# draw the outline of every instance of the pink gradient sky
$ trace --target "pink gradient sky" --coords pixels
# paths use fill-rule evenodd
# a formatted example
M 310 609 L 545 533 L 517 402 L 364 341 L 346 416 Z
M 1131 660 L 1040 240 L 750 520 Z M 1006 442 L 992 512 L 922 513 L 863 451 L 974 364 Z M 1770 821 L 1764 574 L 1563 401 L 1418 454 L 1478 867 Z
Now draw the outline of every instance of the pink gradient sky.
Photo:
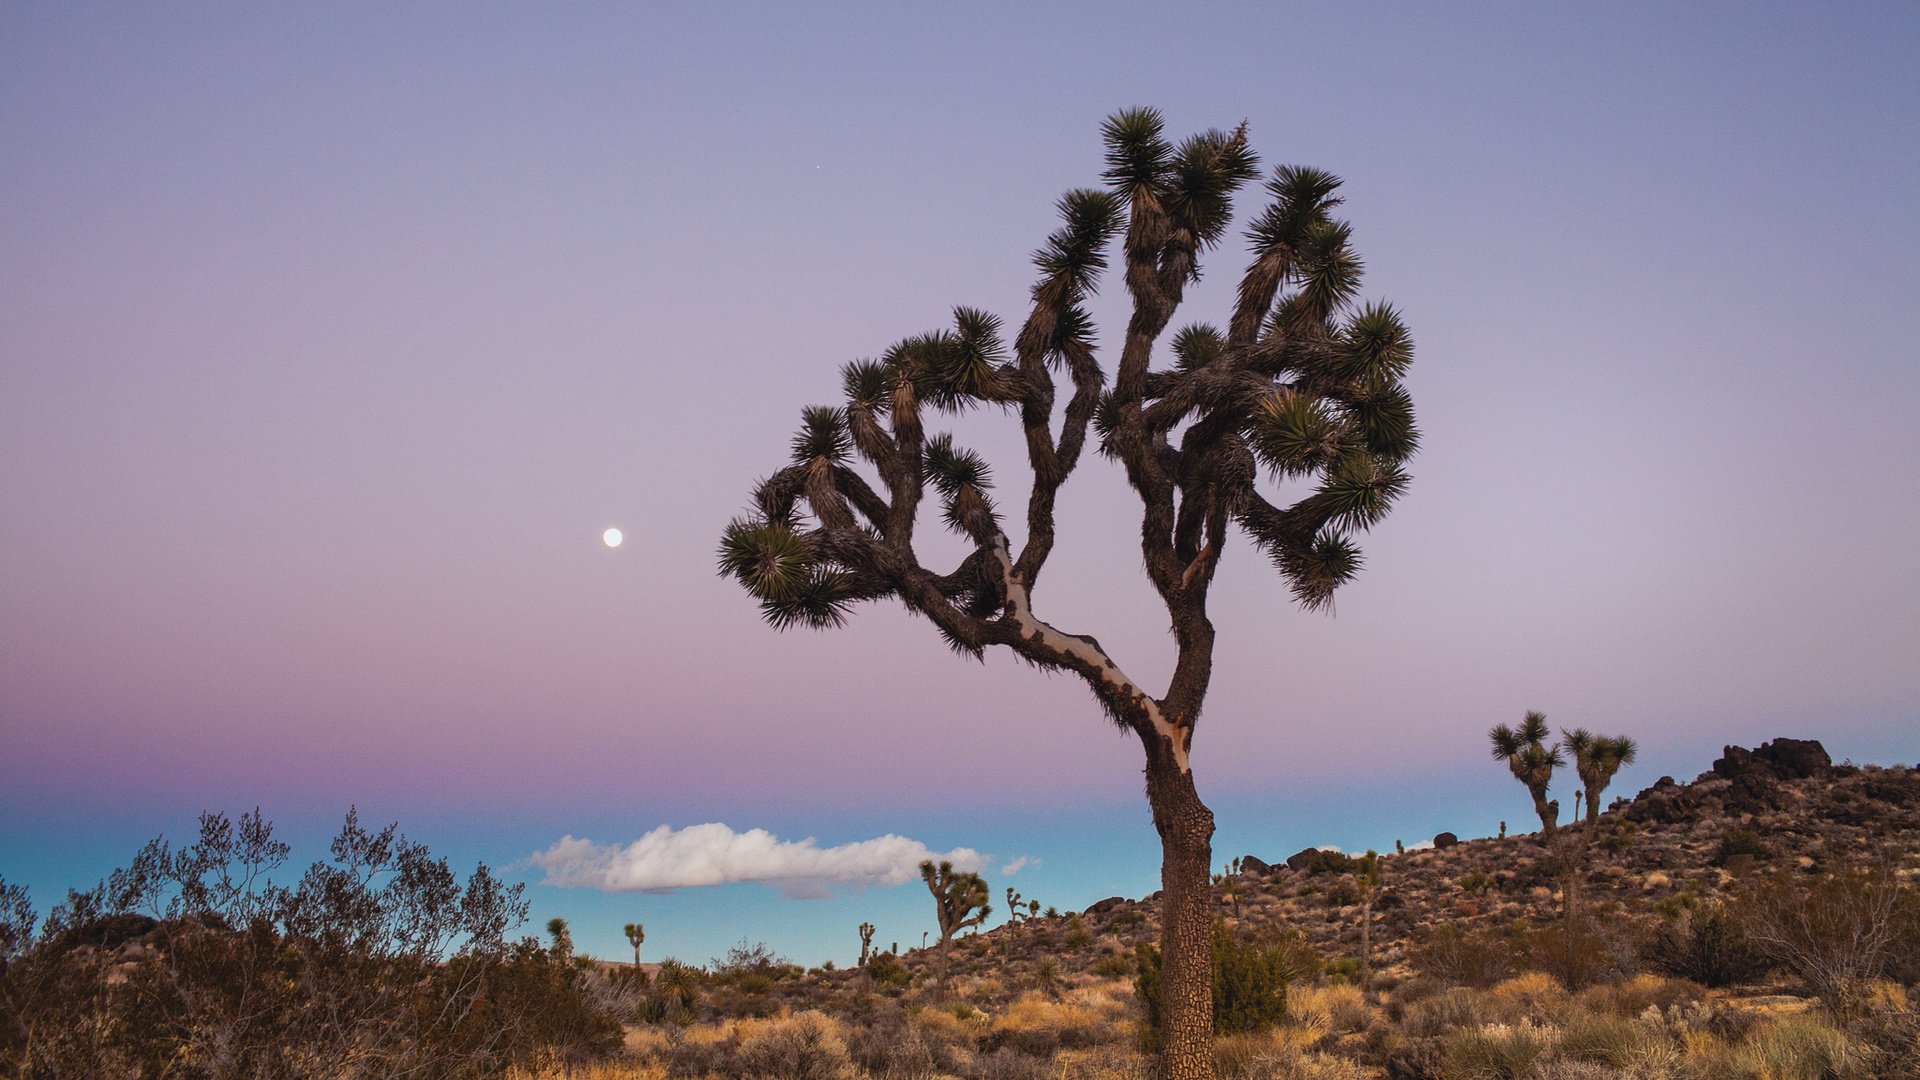
M 1019 7 L 807 13 L 795 8 L 363 6 L 288 9 L 11 4 L 0 17 L 0 802 L 0 858 L 40 859 L 39 823 L 67 813 L 150 834 L 203 806 L 326 817 L 357 801 L 445 823 L 446 842 L 507 863 L 588 822 L 624 842 L 663 822 L 830 823 L 851 839 L 937 819 L 943 776 L 1003 811 L 1137 802 L 1138 758 L 1076 686 L 992 657 L 982 671 L 955 660 L 924 625 L 876 608 L 836 635 L 774 634 L 712 569 L 714 541 L 757 477 L 780 463 L 799 407 L 834 397 L 838 364 L 940 323 L 956 302 L 1017 316 L 1056 195 L 1098 179 L 1098 120 L 1120 105 L 1157 104 L 1177 131 L 1247 121 L 1264 161 L 1312 163 L 1342 174 L 1372 296 L 1399 304 L 1419 341 L 1411 385 L 1426 438 L 1410 495 L 1373 537 L 1334 618 L 1299 613 L 1250 549 L 1234 549 L 1221 574 L 1219 671 L 1194 757 L 1204 787 L 1259 814 L 1267 794 L 1381 785 L 1422 806 L 1503 782 L 1483 761 L 1482 731 L 1523 711 L 1640 737 L 1646 756 L 1621 787 L 1703 768 L 1722 744 L 1801 734 L 1866 761 L 1920 757 L 1920 308 L 1920 14 L 1910 5 L 1450 9 L 1221 7 L 1174 30 L 1149 29 L 1148 8 L 1037 15 Z M 1062 543 L 1037 604 L 1062 628 L 1097 634 L 1136 677 L 1163 678 L 1170 656 L 1142 580 L 1120 475 L 1090 461 L 1063 502 Z M 1221 319 L 1242 252 L 1230 241 L 1180 320 Z M 959 430 L 1013 467 L 1011 431 L 976 416 Z M 532 817 L 553 828 L 495 852 L 475 837 Z M 927 842 L 1038 850 L 1006 824 L 993 842 L 927 831 Z M 1141 810 L 1135 857 L 1149 880 L 1153 850 Z M 1064 895 L 1082 880 L 1050 858 Z

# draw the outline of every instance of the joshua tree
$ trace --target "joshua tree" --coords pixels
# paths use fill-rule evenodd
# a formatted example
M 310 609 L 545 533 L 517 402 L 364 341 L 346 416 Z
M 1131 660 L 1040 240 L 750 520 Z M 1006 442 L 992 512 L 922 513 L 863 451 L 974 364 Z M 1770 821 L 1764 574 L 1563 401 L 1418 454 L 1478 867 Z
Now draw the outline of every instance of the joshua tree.
M 1369 990 L 1371 981 L 1371 933 L 1373 907 L 1381 884 L 1381 860 L 1376 852 L 1369 849 L 1359 863 L 1356 873 L 1362 896 L 1360 973 L 1362 991 Z
M 551 950 L 554 956 L 562 960 L 568 960 L 572 957 L 573 947 L 568 921 L 563 918 L 555 917 L 548 920 L 546 928 L 552 943 Z
M 629 923 L 624 926 L 624 933 L 634 950 L 634 965 L 637 970 L 640 966 L 641 960 L 641 946 L 645 939 L 645 935 L 643 925 L 639 923 Z
M 872 924 L 864 922 L 858 928 L 860 940 L 860 949 L 858 966 L 865 968 L 871 956 L 871 945 L 875 929 Z
M 1549 802 L 1546 797 L 1554 770 L 1564 763 L 1560 745 L 1546 746 L 1543 741 L 1549 733 L 1543 713 L 1528 711 L 1518 730 L 1503 723 L 1494 727 L 1489 733 L 1493 757 L 1506 763 L 1514 776 L 1528 789 L 1541 822 L 1543 839 L 1551 839 L 1555 832 L 1559 808 L 1558 800 Z
M 1008 886 L 1005 891 L 1005 897 L 1009 909 L 1008 920 L 1009 924 L 1032 918 L 1040 911 L 1041 906 L 1038 900 L 1026 900 L 1013 886 Z
M 1222 873 L 1214 877 L 1214 883 L 1220 888 L 1224 898 L 1232 904 L 1236 919 L 1240 914 L 1240 902 L 1243 885 L 1240 878 L 1241 860 L 1237 858 L 1224 865 Z
M 1620 768 L 1633 763 L 1637 755 L 1637 744 L 1632 738 L 1625 736 L 1608 737 L 1595 735 L 1582 728 L 1562 732 L 1562 745 L 1572 757 L 1574 766 L 1585 787 L 1586 821 L 1585 837 L 1589 843 L 1596 834 L 1600 803 L 1604 791 Z
M 1323 610 L 1361 564 L 1355 535 L 1381 521 L 1409 481 L 1403 467 L 1418 445 L 1409 396 L 1400 384 L 1413 355 L 1410 335 L 1391 306 L 1355 305 L 1361 270 L 1348 225 L 1334 217 L 1340 180 L 1310 167 L 1279 166 L 1264 186 L 1268 203 L 1247 226 L 1251 256 L 1224 329 L 1198 323 L 1177 331 L 1155 365 L 1154 350 L 1199 271 L 1199 257 L 1227 235 L 1235 192 L 1260 173 L 1244 127 L 1168 141 L 1158 112 L 1141 108 L 1117 113 L 1104 124 L 1107 190 L 1071 190 L 1058 203 L 1065 223 L 1038 250 L 1031 308 L 1008 342 L 996 316 L 957 307 L 952 327 L 909 338 L 843 370 L 844 404 L 804 409 L 791 460 L 756 487 L 751 512 L 726 527 L 719 566 L 743 585 L 775 628 L 839 626 L 857 602 L 893 599 L 930 621 L 956 652 L 975 659 L 999 645 L 1038 667 L 1080 676 L 1112 721 L 1141 740 L 1152 816 L 1162 844 L 1163 1073 L 1176 1080 L 1211 1074 L 1210 876 L 1213 815 L 1199 796 L 1188 758 L 1212 674 L 1215 631 L 1207 613 L 1210 587 L 1236 524 L 1308 609 Z M 1139 503 L 1143 570 L 1165 610 L 1175 651 L 1169 683 L 1159 695 L 1132 679 L 1094 637 L 1061 629 L 1040 617 L 1034 594 L 1055 544 L 1055 501 L 1082 458 L 1091 429 L 1099 454 L 1119 463 Z M 949 436 L 926 431 L 932 413 L 960 413 L 983 403 L 1019 419 L 1027 458 L 1024 531 L 999 512 L 987 461 Z M 1097 357 L 1087 307 L 1117 235 L 1131 310 L 1111 369 Z M 968 553 L 945 574 L 923 566 L 914 539 L 921 503 L 930 493 Z M 1056 373 L 1070 379 L 1069 400 L 1057 408 Z
M 987 884 L 977 873 L 955 871 L 950 861 L 942 861 L 936 866 L 931 860 L 920 863 L 920 873 L 935 901 L 938 927 L 941 931 L 938 988 L 943 994 L 947 983 L 951 940 L 960 930 L 982 924 L 991 911 Z

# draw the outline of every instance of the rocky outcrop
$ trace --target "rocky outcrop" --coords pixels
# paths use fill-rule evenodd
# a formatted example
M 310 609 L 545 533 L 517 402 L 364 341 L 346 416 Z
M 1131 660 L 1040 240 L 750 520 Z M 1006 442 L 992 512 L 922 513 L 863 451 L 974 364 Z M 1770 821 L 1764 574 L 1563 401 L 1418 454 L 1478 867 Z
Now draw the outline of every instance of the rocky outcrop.
M 1783 780 L 1804 779 L 1827 775 L 1833 766 L 1830 756 L 1818 740 L 1803 740 L 1788 738 L 1777 738 L 1751 750 L 1735 746 L 1725 746 L 1723 756 L 1713 763 L 1712 773 L 1730 780 L 1741 781 L 1751 777 L 1766 780 Z

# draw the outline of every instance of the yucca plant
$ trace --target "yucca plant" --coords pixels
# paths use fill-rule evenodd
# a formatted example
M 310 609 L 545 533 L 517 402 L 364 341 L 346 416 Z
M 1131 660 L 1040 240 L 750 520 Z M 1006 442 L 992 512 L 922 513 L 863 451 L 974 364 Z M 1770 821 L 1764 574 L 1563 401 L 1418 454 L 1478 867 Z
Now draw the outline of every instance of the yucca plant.
M 1550 733 L 1543 712 L 1528 711 L 1518 729 L 1500 723 L 1488 732 L 1494 759 L 1505 762 L 1514 776 L 1527 788 L 1541 823 L 1543 839 L 1551 839 L 1555 833 L 1559 808 L 1558 800 L 1548 801 L 1547 795 L 1554 771 L 1565 763 L 1560 744 L 1545 745 L 1544 741 Z
M 1341 180 L 1321 170 L 1283 165 L 1267 175 L 1263 207 L 1245 231 L 1251 254 L 1224 329 L 1201 324 L 1175 332 L 1158 365 L 1154 353 L 1207 253 L 1227 235 L 1235 193 L 1261 174 L 1244 126 L 1170 141 L 1157 111 L 1130 108 L 1104 122 L 1105 188 L 1069 191 L 1058 203 L 1062 224 L 1036 253 L 1030 311 L 1011 336 L 992 314 L 957 307 L 951 328 L 913 336 L 842 370 L 843 405 L 805 410 L 791 460 L 754 489 L 752 510 L 725 528 L 719 567 L 749 591 L 772 626 L 838 627 L 860 601 L 896 600 L 931 622 L 956 652 L 975 658 L 998 645 L 1039 667 L 1080 676 L 1113 722 L 1141 740 L 1154 822 L 1163 846 L 1166 1076 L 1210 1075 L 1209 878 L 1213 817 L 1195 788 L 1188 754 L 1212 674 L 1215 632 L 1208 616 L 1209 589 L 1236 525 L 1309 609 L 1323 609 L 1362 565 L 1355 537 L 1381 520 L 1409 483 L 1405 465 L 1420 442 L 1403 379 L 1413 354 L 1410 334 L 1391 306 L 1356 303 L 1362 268 L 1347 224 L 1334 217 Z M 1094 637 L 1057 628 L 1036 611 L 1035 591 L 1055 546 L 1055 503 L 1092 437 L 1100 454 L 1120 464 L 1139 503 L 1142 564 L 1170 622 L 1176 655 L 1170 682 L 1158 693 L 1130 677 Z M 987 461 L 946 434 L 926 431 L 930 416 L 994 404 L 1022 426 L 1029 479 L 1022 523 L 1002 512 Z M 1088 300 L 1100 282 L 1115 238 L 1131 309 L 1111 367 L 1097 356 Z M 921 505 L 930 494 L 968 554 L 944 573 L 923 565 L 913 543 Z

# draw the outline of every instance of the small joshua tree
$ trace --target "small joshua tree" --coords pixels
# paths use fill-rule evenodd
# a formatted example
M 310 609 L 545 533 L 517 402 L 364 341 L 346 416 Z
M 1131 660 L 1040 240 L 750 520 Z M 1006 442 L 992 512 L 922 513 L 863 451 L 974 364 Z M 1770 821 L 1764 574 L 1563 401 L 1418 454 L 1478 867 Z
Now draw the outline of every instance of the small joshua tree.
M 637 970 L 641 963 L 641 946 L 645 939 L 644 926 L 638 922 L 626 924 L 623 928 L 625 935 L 634 949 L 634 965 Z
M 1373 919 L 1373 908 L 1381 883 L 1381 861 L 1379 855 L 1370 848 L 1359 862 L 1356 872 L 1362 898 L 1360 974 L 1362 991 L 1370 989 L 1371 973 L 1371 930 Z
M 1234 914 L 1237 919 L 1240 915 L 1240 902 L 1243 885 L 1240 878 L 1241 860 L 1236 858 L 1225 865 L 1221 874 L 1215 876 L 1215 884 L 1220 888 L 1224 898 L 1233 906 Z
M 1503 723 L 1495 726 L 1489 733 L 1493 757 L 1506 763 L 1512 773 L 1529 791 L 1542 826 L 1542 839 L 1551 839 L 1556 829 L 1559 804 L 1546 798 L 1554 771 L 1564 763 L 1560 745 L 1547 746 L 1543 743 L 1549 732 L 1544 713 L 1529 711 L 1517 730 Z
M 573 955 L 573 944 L 568 923 L 564 918 L 554 917 L 547 922 L 546 929 L 552 942 L 550 951 L 554 957 L 562 961 L 570 961 Z
M 936 866 L 931 860 L 920 863 L 921 875 L 935 901 L 938 926 L 941 933 L 938 989 L 943 994 L 947 985 L 952 937 L 963 929 L 980 925 L 991 912 L 988 887 L 978 873 L 955 871 L 950 861 L 942 861 Z
M 1008 886 L 1005 891 L 1005 897 L 1009 909 L 1008 920 L 1009 924 L 1032 918 L 1037 915 L 1041 907 L 1038 900 L 1026 900 L 1014 887 Z
M 865 968 L 871 956 L 871 945 L 876 928 L 870 923 L 863 922 L 858 928 L 860 940 L 860 950 L 858 964 L 861 968 Z
M 1586 806 L 1586 838 L 1589 843 L 1596 834 L 1600 803 L 1605 790 L 1620 768 L 1633 763 L 1637 755 L 1637 744 L 1632 738 L 1625 736 L 1608 737 L 1595 735 L 1582 728 L 1562 732 L 1562 745 L 1572 757 L 1575 769 L 1585 785 L 1584 794 Z

